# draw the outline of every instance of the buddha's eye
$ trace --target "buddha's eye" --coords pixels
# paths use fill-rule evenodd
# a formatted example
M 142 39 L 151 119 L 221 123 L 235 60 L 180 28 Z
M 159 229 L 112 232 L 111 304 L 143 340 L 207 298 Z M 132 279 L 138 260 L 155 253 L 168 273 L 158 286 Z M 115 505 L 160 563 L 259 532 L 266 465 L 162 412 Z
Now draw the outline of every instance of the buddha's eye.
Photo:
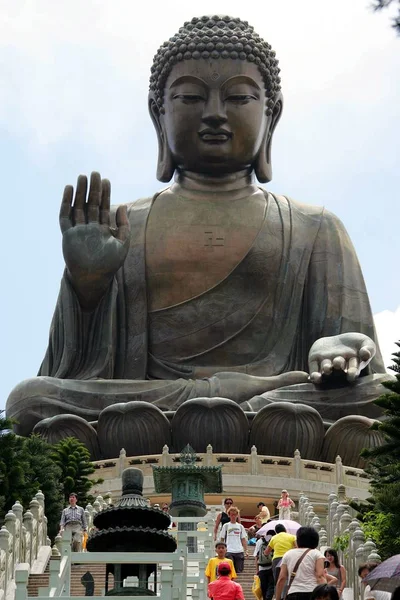
M 238 104 L 245 104 L 251 101 L 252 100 L 257 100 L 256 96 L 249 94 L 231 94 L 226 97 L 226 101 L 231 102 Z
M 185 103 L 195 103 L 204 101 L 205 99 L 202 95 L 193 93 L 182 93 L 178 94 L 174 94 L 173 99 L 177 99 L 181 100 Z

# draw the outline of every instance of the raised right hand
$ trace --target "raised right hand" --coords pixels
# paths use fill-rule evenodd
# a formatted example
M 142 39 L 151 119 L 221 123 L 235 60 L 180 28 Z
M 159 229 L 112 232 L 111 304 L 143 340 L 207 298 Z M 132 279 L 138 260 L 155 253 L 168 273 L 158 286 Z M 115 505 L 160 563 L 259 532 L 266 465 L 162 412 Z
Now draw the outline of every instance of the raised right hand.
M 116 229 L 110 228 L 110 182 L 106 179 L 101 180 L 100 173 L 92 172 L 89 191 L 87 195 L 87 176 L 79 175 L 74 199 L 72 186 L 65 186 L 60 212 L 60 227 L 63 234 L 63 253 L 70 280 L 79 298 L 81 305 L 85 308 L 91 308 L 95 306 L 108 287 L 112 279 L 124 262 L 129 248 L 130 238 L 130 228 L 126 206 L 122 205 L 116 211 Z

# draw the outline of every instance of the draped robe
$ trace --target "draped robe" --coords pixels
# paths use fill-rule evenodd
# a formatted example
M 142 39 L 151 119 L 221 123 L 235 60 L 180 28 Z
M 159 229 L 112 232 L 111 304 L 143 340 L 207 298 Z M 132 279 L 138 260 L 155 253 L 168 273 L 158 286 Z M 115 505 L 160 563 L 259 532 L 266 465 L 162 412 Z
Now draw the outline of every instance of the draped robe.
M 323 208 L 301 204 L 289 198 L 265 192 L 266 201 L 265 215 L 252 247 L 226 278 L 200 295 L 174 306 L 150 312 L 147 305 L 146 274 L 146 224 L 154 198 L 139 200 L 127 206 L 132 236 L 126 261 L 95 310 L 84 313 L 68 280 L 64 275 L 51 327 L 49 345 L 40 370 L 36 396 L 41 395 L 41 418 L 66 411 L 92 419 L 97 418 L 99 411 L 114 402 L 139 399 L 153 402 L 164 410 L 174 409 L 190 397 L 223 395 L 220 378 L 216 374 L 224 370 L 260 376 L 270 376 L 297 370 L 308 371 L 308 354 L 311 346 L 317 339 L 351 331 L 366 334 L 377 343 L 371 310 L 360 266 L 348 234 L 339 219 Z M 363 374 L 385 373 L 378 346 L 377 354 Z M 14 395 L 13 416 L 19 417 L 26 406 L 26 393 Z M 252 394 L 246 398 L 246 383 L 243 378 L 243 399 L 249 400 Z M 47 411 L 43 409 L 46 399 L 53 405 Z

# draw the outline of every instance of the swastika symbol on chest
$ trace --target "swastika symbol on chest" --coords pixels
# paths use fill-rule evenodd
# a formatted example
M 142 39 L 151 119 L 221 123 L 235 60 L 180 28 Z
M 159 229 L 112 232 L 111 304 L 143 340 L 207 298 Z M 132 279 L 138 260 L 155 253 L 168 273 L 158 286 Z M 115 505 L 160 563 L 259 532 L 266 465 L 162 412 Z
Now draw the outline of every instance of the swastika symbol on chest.
M 215 230 L 214 231 L 210 228 L 208 228 L 208 229 L 204 231 L 204 246 L 209 249 L 212 249 L 213 247 L 224 246 L 225 244 L 225 239 L 221 234 L 217 234 Z

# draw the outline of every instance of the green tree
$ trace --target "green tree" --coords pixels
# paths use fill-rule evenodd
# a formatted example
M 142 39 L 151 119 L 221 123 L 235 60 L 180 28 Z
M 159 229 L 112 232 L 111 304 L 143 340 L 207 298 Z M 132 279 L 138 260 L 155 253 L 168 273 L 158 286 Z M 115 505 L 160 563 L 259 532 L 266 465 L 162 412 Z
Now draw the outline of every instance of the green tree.
M 4 410 L 0 414 L 0 524 L 1 524 L 7 511 L 11 509 L 16 500 L 22 500 L 23 492 L 25 484 L 25 473 L 27 472 L 29 465 L 24 449 L 24 440 L 15 435 L 12 430 L 13 425 L 13 421 L 4 416 Z
M 55 462 L 61 469 L 61 481 L 63 488 L 63 496 L 66 501 L 70 493 L 74 492 L 78 495 L 79 503 L 82 507 L 89 502 L 93 502 L 94 498 L 89 492 L 95 486 L 103 482 L 103 479 L 89 479 L 89 475 L 91 475 L 95 472 L 95 468 L 90 459 L 90 453 L 83 443 L 73 437 L 69 437 L 62 440 L 54 446 L 52 455 Z
M 372 429 L 379 431 L 382 435 L 384 441 L 381 446 L 363 450 L 361 454 L 367 460 L 366 471 L 371 479 L 371 496 L 365 504 L 353 506 L 359 510 L 359 517 L 362 521 L 365 533 L 373 539 L 377 545 L 378 551 L 383 559 L 400 552 L 400 350 L 392 354 L 393 364 L 389 367 L 395 374 L 395 378 L 382 384 L 389 391 L 380 396 L 374 403 L 383 409 L 383 420 L 374 422 Z M 395 343 L 400 349 L 400 341 Z
M 24 440 L 24 450 L 29 466 L 25 476 L 25 489 L 21 499 L 24 506 L 29 505 L 30 500 L 40 489 L 45 497 L 45 513 L 48 520 L 48 534 L 52 539 L 58 534 L 61 513 L 63 506 L 63 487 L 61 483 L 62 472 L 60 468 L 53 459 L 53 446 L 49 444 L 38 435 L 33 435 Z
M 396 2 L 399 6 L 397 16 L 392 18 L 392 27 L 396 30 L 399 35 L 400 33 L 400 0 L 373 0 L 372 6 L 373 10 L 377 11 L 388 8 L 390 5 L 394 5 Z
M 34 435 L 29 438 L 18 437 L 12 430 L 13 421 L 0 414 L 0 522 L 2 522 L 7 511 L 11 509 L 13 505 L 18 499 L 26 511 L 29 507 L 29 503 L 40 489 L 45 496 L 45 511 L 48 521 L 48 530 L 50 537 L 54 537 L 58 530 L 59 521 L 63 502 L 62 487 L 60 483 L 61 471 L 52 458 L 53 447 L 39 436 Z

